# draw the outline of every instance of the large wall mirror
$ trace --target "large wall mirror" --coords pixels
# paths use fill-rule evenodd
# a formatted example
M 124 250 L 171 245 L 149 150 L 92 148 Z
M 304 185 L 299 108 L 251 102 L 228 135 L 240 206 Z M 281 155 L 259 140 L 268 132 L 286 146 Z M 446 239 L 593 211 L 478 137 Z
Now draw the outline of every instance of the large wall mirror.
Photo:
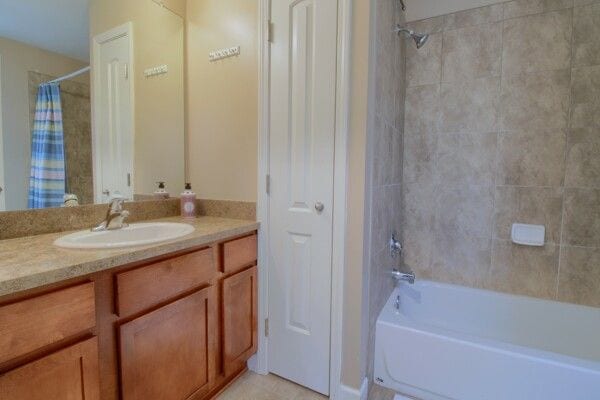
M 184 181 L 184 21 L 177 1 L 165 2 L 149 0 L 0 0 L 0 152 L 0 211 L 57 207 L 80 204 L 104 203 L 117 196 L 133 199 L 144 199 L 155 190 L 157 181 L 164 181 L 174 188 L 182 188 Z

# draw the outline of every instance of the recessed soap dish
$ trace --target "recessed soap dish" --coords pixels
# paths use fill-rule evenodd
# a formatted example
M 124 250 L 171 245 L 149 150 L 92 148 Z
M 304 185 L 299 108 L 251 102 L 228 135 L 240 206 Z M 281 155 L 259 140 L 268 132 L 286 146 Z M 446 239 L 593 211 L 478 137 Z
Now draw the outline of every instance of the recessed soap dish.
M 512 226 L 511 236 L 512 242 L 520 245 L 535 246 L 544 246 L 545 242 L 545 225 L 535 225 L 515 223 Z

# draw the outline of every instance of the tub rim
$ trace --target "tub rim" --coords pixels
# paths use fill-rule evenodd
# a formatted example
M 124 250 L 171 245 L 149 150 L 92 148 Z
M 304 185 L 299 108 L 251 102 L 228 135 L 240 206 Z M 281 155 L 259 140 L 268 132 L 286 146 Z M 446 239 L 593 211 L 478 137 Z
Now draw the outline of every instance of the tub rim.
M 421 334 L 437 337 L 441 339 L 474 346 L 479 348 L 497 351 L 519 357 L 544 361 L 559 366 L 585 371 L 592 371 L 600 374 L 600 360 L 596 361 L 589 359 L 579 358 L 574 356 L 548 350 L 508 342 L 497 339 L 492 339 L 465 332 L 458 331 L 413 320 L 401 312 L 397 311 L 394 306 L 396 296 L 403 286 L 408 284 L 403 283 L 394 289 L 380 313 L 376 322 L 376 330 L 380 324 L 392 328 L 407 330 Z M 461 290 L 465 289 L 504 297 L 521 298 L 528 301 L 549 302 L 576 307 L 584 307 L 599 312 L 598 308 L 593 307 L 542 299 L 526 296 L 516 295 L 488 290 L 426 280 L 419 280 L 419 284 L 441 287 L 453 287 Z

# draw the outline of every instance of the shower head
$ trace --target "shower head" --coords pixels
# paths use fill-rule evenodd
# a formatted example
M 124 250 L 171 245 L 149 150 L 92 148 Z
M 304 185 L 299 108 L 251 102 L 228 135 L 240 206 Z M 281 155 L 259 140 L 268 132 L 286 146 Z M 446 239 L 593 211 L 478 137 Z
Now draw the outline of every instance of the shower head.
M 429 35 L 428 34 L 418 33 L 406 28 L 399 25 L 396 26 L 395 32 L 399 34 L 403 34 L 408 37 L 409 37 L 415 42 L 417 49 L 419 49 L 425 45 L 429 37 Z
M 415 41 L 417 49 L 419 49 L 425 45 L 430 35 L 426 34 L 415 33 L 411 35 L 412 39 Z

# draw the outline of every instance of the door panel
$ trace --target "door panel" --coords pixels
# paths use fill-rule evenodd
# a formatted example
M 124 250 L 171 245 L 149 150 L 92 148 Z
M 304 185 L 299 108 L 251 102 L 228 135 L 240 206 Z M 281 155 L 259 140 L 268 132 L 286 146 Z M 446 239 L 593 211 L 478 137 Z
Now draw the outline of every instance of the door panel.
M 96 202 L 107 203 L 114 195 L 121 195 L 133 199 L 132 177 L 133 161 L 133 116 L 132 111 L 131 86 L 133 81 L 130 70 L 131 58 L 129 43 L 129 36 L 125 34 L 99 44 L 99 59 L 96 63 L 99 76 L 96 80 L 95 111 L 96 128 L 94 132 L 94 151 L 96 166 L 95 174 Z
M 98 367 L 97 338 L 93 338 L 57 352 L 0 376 L 0 400 L 46 400 L 50 399 L 73 400 L 100 400 L 99 389 L 99 372 Z
M 216 317 L 214 288 L 209 287 L 165 306 L 125 324 L 120 327 L 120 337 L 122 396 L 123 400 L 184 400 L 207 392 L 214 376 L 211 360 L 214 356 Z
M 223 357 L 225 374 L 229 375 L 239 370 L 250 356 L 256 352 L 257 346 L 257 267 L 253 267 L 223 280 Z
M 272 15 L 274 31 L 271 55 L 271 96 L 270 147 L 271 197 L 270 201 L 271 245 L 269 280 L 269 367 L 271 372 L 325 394 L 329 391 L 331 264 L 335 108 L 337 1 L 291 0 L 272 2 Z

